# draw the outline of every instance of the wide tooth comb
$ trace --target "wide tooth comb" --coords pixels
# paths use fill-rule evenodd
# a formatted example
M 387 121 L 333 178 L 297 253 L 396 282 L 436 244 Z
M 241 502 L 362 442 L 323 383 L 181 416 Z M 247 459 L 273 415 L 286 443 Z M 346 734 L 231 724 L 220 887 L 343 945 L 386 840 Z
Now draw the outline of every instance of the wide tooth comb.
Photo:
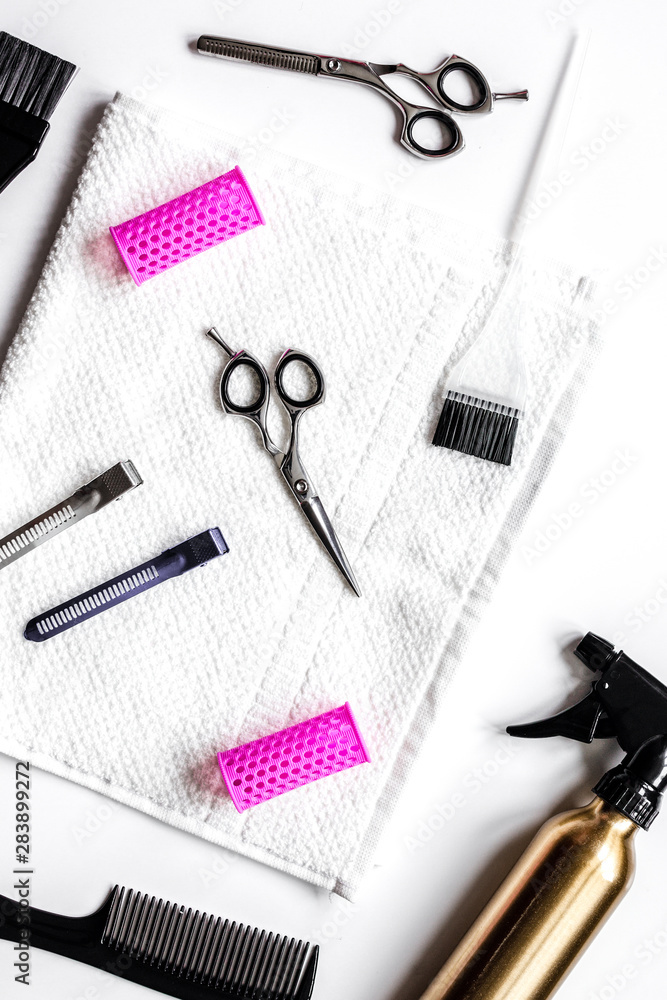
M 74 494 L 4 537 L 0 541 L 0 568 L 6 566 L 85 517 L 100 510 L 107 505 L 142 484 L 143 480 L 130 460 L 117 464 L 79 489 Z
M 317 946 L 203 913 L 116 885 L 99 911 L 85 917 L 72 918 L 30 908 L 31 946 L 66 956 L 181 1000 L 208 1000 L 243 997 L 247 1000 L 309 1000 L 313 989 L 319 951 Z M 17 903 L 0 895 L 0 910 L 6 918 L 0 926 L 0 939 L 19 942 L 25 911 Z

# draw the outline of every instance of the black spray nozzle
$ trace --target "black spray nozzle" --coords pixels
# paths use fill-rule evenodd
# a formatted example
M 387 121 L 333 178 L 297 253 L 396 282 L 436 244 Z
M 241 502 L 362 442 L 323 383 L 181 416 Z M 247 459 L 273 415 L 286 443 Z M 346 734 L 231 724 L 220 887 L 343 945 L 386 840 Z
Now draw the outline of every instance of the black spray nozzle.
M 626 816 L 642 829 L 647 830 L 659 812 L 663 794 L 667 788 L 667 736 L 654 736 L 645 742 L 637 752 L 628 754 L 621 764 L 607 772 L 600 780 L 593 790 L 597 795 Z
M 588 632 L 575 649 L 575 655 L 593 671 L 602 675 L 593 683 L 590 693 L 579 703 L 553 717 L 534 723 L 507 727 L 509 735 L 530 738 L 563 736 L 590 744 L 594 738 L 615 738 L 626 754 L 635 754 L 648 739 L 667 735 L 667 687 L 633 661 L 622 651 L 617 652 L 607 640 Z

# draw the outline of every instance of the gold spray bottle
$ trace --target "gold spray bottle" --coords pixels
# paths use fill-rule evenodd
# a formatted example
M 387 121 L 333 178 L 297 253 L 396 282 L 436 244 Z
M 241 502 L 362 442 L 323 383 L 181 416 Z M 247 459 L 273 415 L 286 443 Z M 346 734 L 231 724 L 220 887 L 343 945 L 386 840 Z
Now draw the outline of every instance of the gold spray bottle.
M 630 886 L 634 872 L 634 836 L 639 828 L 648 829 L 659 810 L 663 791 L 667 788 L 667 689 L 622 652 L 616 653 L 611 644 L 589 632 L 574 651 L 591 670 L 603 672 L 586 699 L 554 718 L 524 726 L 508 727 L 511 735 L 530 737 L 561 735 L 589 743 L 593 738 L 615 737 L 628 754 L 621 765 L 607 772 L 594 788 L 596 796 L 588 806 L 561 814 L 548 820 L 423 995 L 421 1000 L 549 1000 Z

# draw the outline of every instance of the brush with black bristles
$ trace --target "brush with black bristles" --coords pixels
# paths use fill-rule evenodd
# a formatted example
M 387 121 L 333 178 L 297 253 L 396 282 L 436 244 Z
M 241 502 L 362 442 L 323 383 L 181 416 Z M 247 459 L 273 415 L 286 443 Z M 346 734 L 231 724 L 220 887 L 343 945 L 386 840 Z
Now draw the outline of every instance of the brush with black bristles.
M 49 128 L 49 119 L 78 69 L 75 65 L 46 52 L 5 32 L 0 32 L 0 192 L 36 157 Z
M 560 153 L 579 84 L 590 33 L 573 35 L 560 76 L 556 83 L 549 114 L 538 138 L 535 153 L 510 236 L 513 243 L 507 268 L 481 335 L 450 373 L 444 404 L 432 443 L 476 457 L 509 466 L 527 395 L 527 380 L 520 344 L 520 328 L 524 310 L 521 300 L 525 280 L 512 281 L 521 255 L 520 243 L 526 226 L 531 199 L 544 173 L 545 162 L 551 154 L 555 135 L 560 134 Z M 498 303 L 506 298 L 506 290 L 516 284 L 513 307 L 498 317 Z
M 520 315 L 516 314 L 508 318 L 503 316 L 504 328 L 498 331 L 490 320 L 497 316 L 497 298 L 492 313 L 482 333 L 452 371 L 447 384 L 447 393 L 432 444 L 505 465 L 510 465 L 519 424 L 525 406 L 527 381 L 519 340 Z M 511 263 L 501 286 L 498 299 L 509 283 L 516 264 L 516 259 Z
M 312 994 L 318 959 L 318 946 L 232 922 L 116 886 L 96 912 L 84 917 L 70 917 L 39 910 L 0 896 L 0 938 L 43 949 L 79 961 L 180 1000 L 227 1000 L 232 997 L 253 1000 L 309 1000 Z

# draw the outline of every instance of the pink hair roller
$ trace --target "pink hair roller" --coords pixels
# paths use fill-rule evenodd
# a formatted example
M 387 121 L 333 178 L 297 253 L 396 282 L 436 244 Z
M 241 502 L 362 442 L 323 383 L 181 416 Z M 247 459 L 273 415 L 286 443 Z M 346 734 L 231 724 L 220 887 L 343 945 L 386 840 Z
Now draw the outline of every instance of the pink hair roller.
M 240 168 L 237 167 L 197 188 L 120 225 L 110 227 L 110 231 L 125 265 L 137 285 L 185 260 L 254 227 L 266 223 Z
M 242 812 L 252 806 L 329 775 L 369 761 L 370 757 L 349 704 L 343 706 L 273 734 L 218 754 L 218 759 L 225 783 L 237 811 Z

